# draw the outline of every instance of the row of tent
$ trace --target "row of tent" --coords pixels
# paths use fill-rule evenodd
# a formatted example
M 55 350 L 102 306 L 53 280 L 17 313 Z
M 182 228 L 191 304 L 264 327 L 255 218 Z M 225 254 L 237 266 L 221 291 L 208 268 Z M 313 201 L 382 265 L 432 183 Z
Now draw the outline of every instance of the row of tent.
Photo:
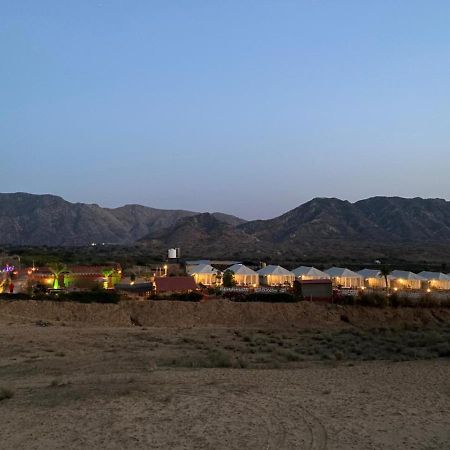
M 256 271 L 242 264 L 234 264 L 225 270 L 233 273 L 235 282 L 239 286 L 251 286 L 255 287 L 259 285 L 273 286 L 292 285 L 295 280 L 331 280 L 335 286 L 352 289 L 371 288 L 378 289 L 386 287 L 386 281 L 379 270 L 373 269 L 364 269 L 356 272 L 346 268 L 332 267 L 324 271 L 308 266 L 301 266 L 291 271 L 277 265 L 269 265 Z M 450 290 L 450 274 L 423 271 L 418 274 L 408 271 L 394 270 L 387 277 L 388 286 L 397 289 L 429 289 Z M 224 272 L 219 271 L 207 263 L 188 268 L 188 274 L 193 276 L 197 284 L 210 285 L 220 284 Z

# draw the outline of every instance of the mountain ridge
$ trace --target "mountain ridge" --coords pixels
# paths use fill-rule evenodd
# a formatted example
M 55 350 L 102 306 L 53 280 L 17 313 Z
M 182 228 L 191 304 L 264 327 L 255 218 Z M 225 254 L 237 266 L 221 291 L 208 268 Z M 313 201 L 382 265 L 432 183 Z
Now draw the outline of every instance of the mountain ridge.
M 450 259 L 450 202 L 443 199 L 431 199 L 376 196 L 354 202 L 332 198 L 321 197 L 315 198 L 277 217 L 270 219 L 248 221 L 222 213 L 201 213 L 183 210 L 164 210 L 133 204 L 112 208 L 103 208 L 96 204 L 71 203 L 58 196 L 21 193 L 0 194 L 0 245 L 32 245 L 67 246 L 86 245 L 92 242 L 118 243 L 125 245 L 135 244 L 149 247 L 152 251 L 163 252 L 170 246 L 182 247 L 184 256 L 252 258 L 276 257 L 285 258 L 309 258 L 314 256 L 341 255 L 348 257 L 375 258 L 404 253 L 412 254 L 414 248 L 421 248 L 414 253 L 416 258 L 429 254 L 446 261 Z

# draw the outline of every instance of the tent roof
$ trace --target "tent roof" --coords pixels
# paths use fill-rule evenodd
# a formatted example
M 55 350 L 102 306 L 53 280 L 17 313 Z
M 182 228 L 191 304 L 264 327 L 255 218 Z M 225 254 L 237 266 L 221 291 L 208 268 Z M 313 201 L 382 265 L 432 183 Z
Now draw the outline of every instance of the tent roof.
M 292 271 L 295 275 L 296 277 L 305 276 L 317 277 L 319 279 L 323 278 L 328 279 L 330 278 L 329 274 L 328 274 L 313 267 L 304 266 L 300 266 Z
M 332 267 L 324 271 L 326 273 L 332 277 L 349 278 L 361 278 L 363 277 L 359 274 L 346 268 L 334 267 Z
M 294 276 L 294 274 L 290 271 L 280 266 L 270 265 L 267 266 L 257 271 L 258 275 L 277 275 L 290 276 Z
M 210 264 L 210 260 L 202 259 L 204 260 L 190 260 L 186 261 L 186 265 L 203 265 Z
M 229 270 L 235 274 L 242 275 L 258 275 L 258 273 L 246 266 L 242 264 L 234 264 L 225 270 Z
M 443 273 L 437 272 L 421 271 L 418 275 L 428 280 L 429 280 L 450 281 L 450 276 Z
M 209 264 L 201 264 L 191 267 L 188 271 L 190 275 L 195 274 L 216 274 L 220 272 Z
M 374 269 L 369 269 L 365 268 L 357 272 L 357 273 L 365 278 L 382 278 L 380 270 Z
M 426 281 L 426 278 L 412 272 L 399 270 L 396 270 L 392 271 L 391 276 L 394 279 L 398 279 L 413 280 Z

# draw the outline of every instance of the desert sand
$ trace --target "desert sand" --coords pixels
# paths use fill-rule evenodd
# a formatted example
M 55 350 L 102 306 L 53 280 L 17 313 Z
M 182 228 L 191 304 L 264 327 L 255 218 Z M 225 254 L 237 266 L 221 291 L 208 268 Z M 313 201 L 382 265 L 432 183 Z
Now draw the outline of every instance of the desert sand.
M 192 356 L 191 362 L 219 347 L 232 354 L 233 360 L 259 358 L 249 352 L 255 340 L 252 336 L 265 331 L 243 327 L 219 326 L 147 326 L 99 325 L 92 315 L 90 321 L 69 320 L 65 306 L 46 316 L 44 307 L 39 317 L 26 311 L 27 303 L 0 306 L 0 387 L 12 392 L 12 397 L 0 401 L 0 447 L 6 449 L 92 448 L 181 449 L 429 449 L 450 448 L 450 360 L 443 358 L 424 361 L 322 361 L 317 359 L 289 361 L 276 368 L 270 368 L 271 353 L 260 366 L 256 363 L 241 367 L 182 367 L 183 356 Z M 265 338 L 275 346 L 304 339 L 298 327 L 287 330 L 274 327 Z M 89 309 L 82 305 L 81 312 Z

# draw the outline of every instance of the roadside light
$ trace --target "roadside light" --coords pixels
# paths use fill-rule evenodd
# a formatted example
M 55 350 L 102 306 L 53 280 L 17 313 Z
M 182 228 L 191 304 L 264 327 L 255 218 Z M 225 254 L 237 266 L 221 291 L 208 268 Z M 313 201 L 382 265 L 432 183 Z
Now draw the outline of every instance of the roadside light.
M 394 287 L 394 291 L 398 291 L 398 288 L 396 287 Z
M 431 291 L 431 290 L 429 287 L 427 290 L 427 293 L 430 293 Z

